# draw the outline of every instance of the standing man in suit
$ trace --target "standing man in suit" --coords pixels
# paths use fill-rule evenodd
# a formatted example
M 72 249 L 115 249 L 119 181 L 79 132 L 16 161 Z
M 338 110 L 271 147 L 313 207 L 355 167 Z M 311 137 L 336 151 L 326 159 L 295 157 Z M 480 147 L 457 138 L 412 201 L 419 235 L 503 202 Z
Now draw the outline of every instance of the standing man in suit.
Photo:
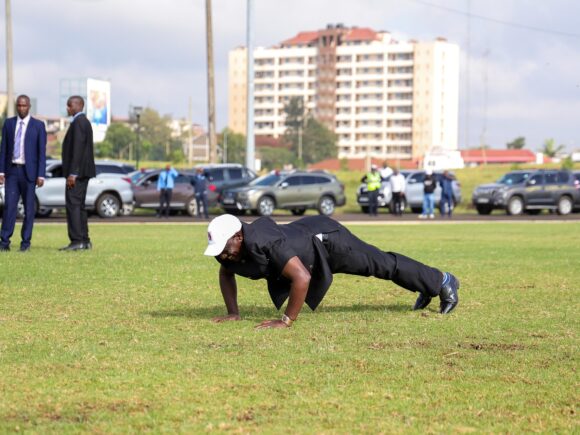
M 88 184 L 90 179 L 96 176 L 93 145 L 93 133 L 91 125 L 83 112 L 84 106 L 84 99 L 79 96 L 71 96 L 67 102 L 67 109 L 68 115 L 74 117 L 64 139 L 62 149 L 62 160 L 63 174 L 66 178 L 66 189 L 65 198 L 68 234 L 71 243 L 60 250 L 67 251 L 87 250 L 93 248 L 88 232 L 87 212 L 85 208 L 85 202 Z
M 19 200 L 21 196 L 24 207 L 24 219 L 21 232 L 21 240 L 20 251 L 27 252 L 30 248 L 35 211 L 35 186 L 41 187 L 44 183 L 46 164 L 46 143 L 47 139 L 45 126 L 43 122 L 31 117 L 29 113 L 31 105 L 29 97 L 25 95 L 19 95 L 16 101 L 16 107 L 18 116 L 7 119 L 2 130 L 2 139 L 0 147 L 0 185 L 5 183 L 5 197 L 3 217 L 0 233 L 0 251 L 10 251 L 10 239 L 14 231 Z

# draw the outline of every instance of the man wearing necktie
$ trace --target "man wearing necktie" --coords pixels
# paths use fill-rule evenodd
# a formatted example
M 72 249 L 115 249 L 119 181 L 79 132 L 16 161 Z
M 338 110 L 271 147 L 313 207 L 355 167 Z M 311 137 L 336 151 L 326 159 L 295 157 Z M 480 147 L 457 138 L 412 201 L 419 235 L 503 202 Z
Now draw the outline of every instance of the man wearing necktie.
M 25 252 L 30 249 L 31 239 L 36 208 L 35 187 L 43 187 L 46 168 L 46 145 L 47 137 L 44 122 L 31 117 L 29 113 L 31 105 L 29 97 L 25 95 L 19 95 L 16 101 L 17 116 L 6 120 L 2 130 L 2 139 L 0 147 L 0 184 L 5 184 L 5 197 L 2 223 L 0 231 L 0 251 L 10 251 L 10 240 L 13 234 L 16 221 L 19 199 L 22 198 L 24 209 L 24 218 L 21 233 L 21 240 L 20 251 Z
M 62 149 L 62 160 L 63 174 L 66 178 L 66 186 L 65 199 L 68 235 L 71 243 L 60 250 L 65 251 L 90 250 L 92 246 L 88 232 L 88 219 L 85 202 L 89 180 L 97 175 L 94 161 L 93 138 L 93 133 L 91 124 L 83 112 L 84 106 L 84 99 L 79 96 L 71 96 L 67 102 L 67 112 L 73 119 L 65 136 Z

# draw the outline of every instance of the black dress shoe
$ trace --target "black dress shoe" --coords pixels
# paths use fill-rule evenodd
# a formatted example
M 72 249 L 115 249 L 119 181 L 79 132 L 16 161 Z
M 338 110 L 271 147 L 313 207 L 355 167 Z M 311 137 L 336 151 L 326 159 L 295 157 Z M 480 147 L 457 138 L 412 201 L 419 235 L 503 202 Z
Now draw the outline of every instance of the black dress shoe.
M 74 251 L 83 250 L 85 249 L 85 245 L 82 243 L 71 243 L 69 245 L 59 249 L 61 251 Z
M 92 244 L 89 240 L 89 242 L 83 243 L 83 248 L 81 249 L 90 250 L 92 249 Z
M 419 295 L 417 299 L 413 308 L 413 310 L 421 310 L 425 308 L 431 303 L 432 299 L 432 297 L 424 294 L 423 293 L 419 293 Z
M 447 283 L 443 286 L 441 288 L 439 296 L 440 298 L 440 314 L 448 314 L 457 306 L 458 302 L 458 290 L 460 286 L 459 280 L 452 274 L 448 273 L 449 279 Z
M 26 252 L 30 251 L 30 246 L 21 246 L 19 250 L 21 252 Z
M 8 246 L 0 246 L 0 252 L 6 252 L 10 251 L 10 247 Z

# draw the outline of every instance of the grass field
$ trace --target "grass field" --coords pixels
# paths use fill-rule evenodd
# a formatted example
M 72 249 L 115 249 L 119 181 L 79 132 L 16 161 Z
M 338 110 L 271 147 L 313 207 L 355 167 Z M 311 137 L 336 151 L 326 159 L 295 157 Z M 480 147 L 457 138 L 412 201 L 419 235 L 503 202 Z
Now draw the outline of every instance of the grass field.
M 62 254 L 55 249 L 67 243 L 64 225 L 36 225 L 31 253 L 12 252 L 0 254 L 0 432 L 76 433 L 179 432 L 289 433 L 564 432 L 579 432 L 578 405 L 580 401 L 578 368 L 580 223 L 508 224 L 471 224 L 351 226 L 355 234 L 387 250 L 397 251 L 456 274 L 461 279 L 460 304 L 453 314 L 443 317 L 436 312 L 436 304 L 423 312 L 410 311 L 415 296 L 383 280 L 339 275 L 320 308 L 314 314 L 306 307 L 292 329 L 254 331 L 253 326 L 262 320 L 279 316 L 268 299 L 265 283 L 239 279 L 239 299 L 244 321 L 217 325 L 208 319 L 225 312 L 217 284 L 217 262 L 201 255 L 205 242 L 206 226 L 182 225 L 92 225 L 94 251 Z

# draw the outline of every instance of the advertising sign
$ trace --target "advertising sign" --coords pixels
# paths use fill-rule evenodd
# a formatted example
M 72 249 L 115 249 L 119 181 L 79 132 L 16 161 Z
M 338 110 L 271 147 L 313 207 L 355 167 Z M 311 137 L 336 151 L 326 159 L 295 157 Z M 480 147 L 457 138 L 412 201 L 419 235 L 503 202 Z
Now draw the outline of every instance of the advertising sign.
M 86 111 L 87 117 L 92 124 L 95 142 L 99 142 L 103 140 L 111 120 L 111 103 L 110 99 L 111 93 L 111 89 L 110 82 L 101 80 L 91 79 L 87 79 L 87 104 Z

